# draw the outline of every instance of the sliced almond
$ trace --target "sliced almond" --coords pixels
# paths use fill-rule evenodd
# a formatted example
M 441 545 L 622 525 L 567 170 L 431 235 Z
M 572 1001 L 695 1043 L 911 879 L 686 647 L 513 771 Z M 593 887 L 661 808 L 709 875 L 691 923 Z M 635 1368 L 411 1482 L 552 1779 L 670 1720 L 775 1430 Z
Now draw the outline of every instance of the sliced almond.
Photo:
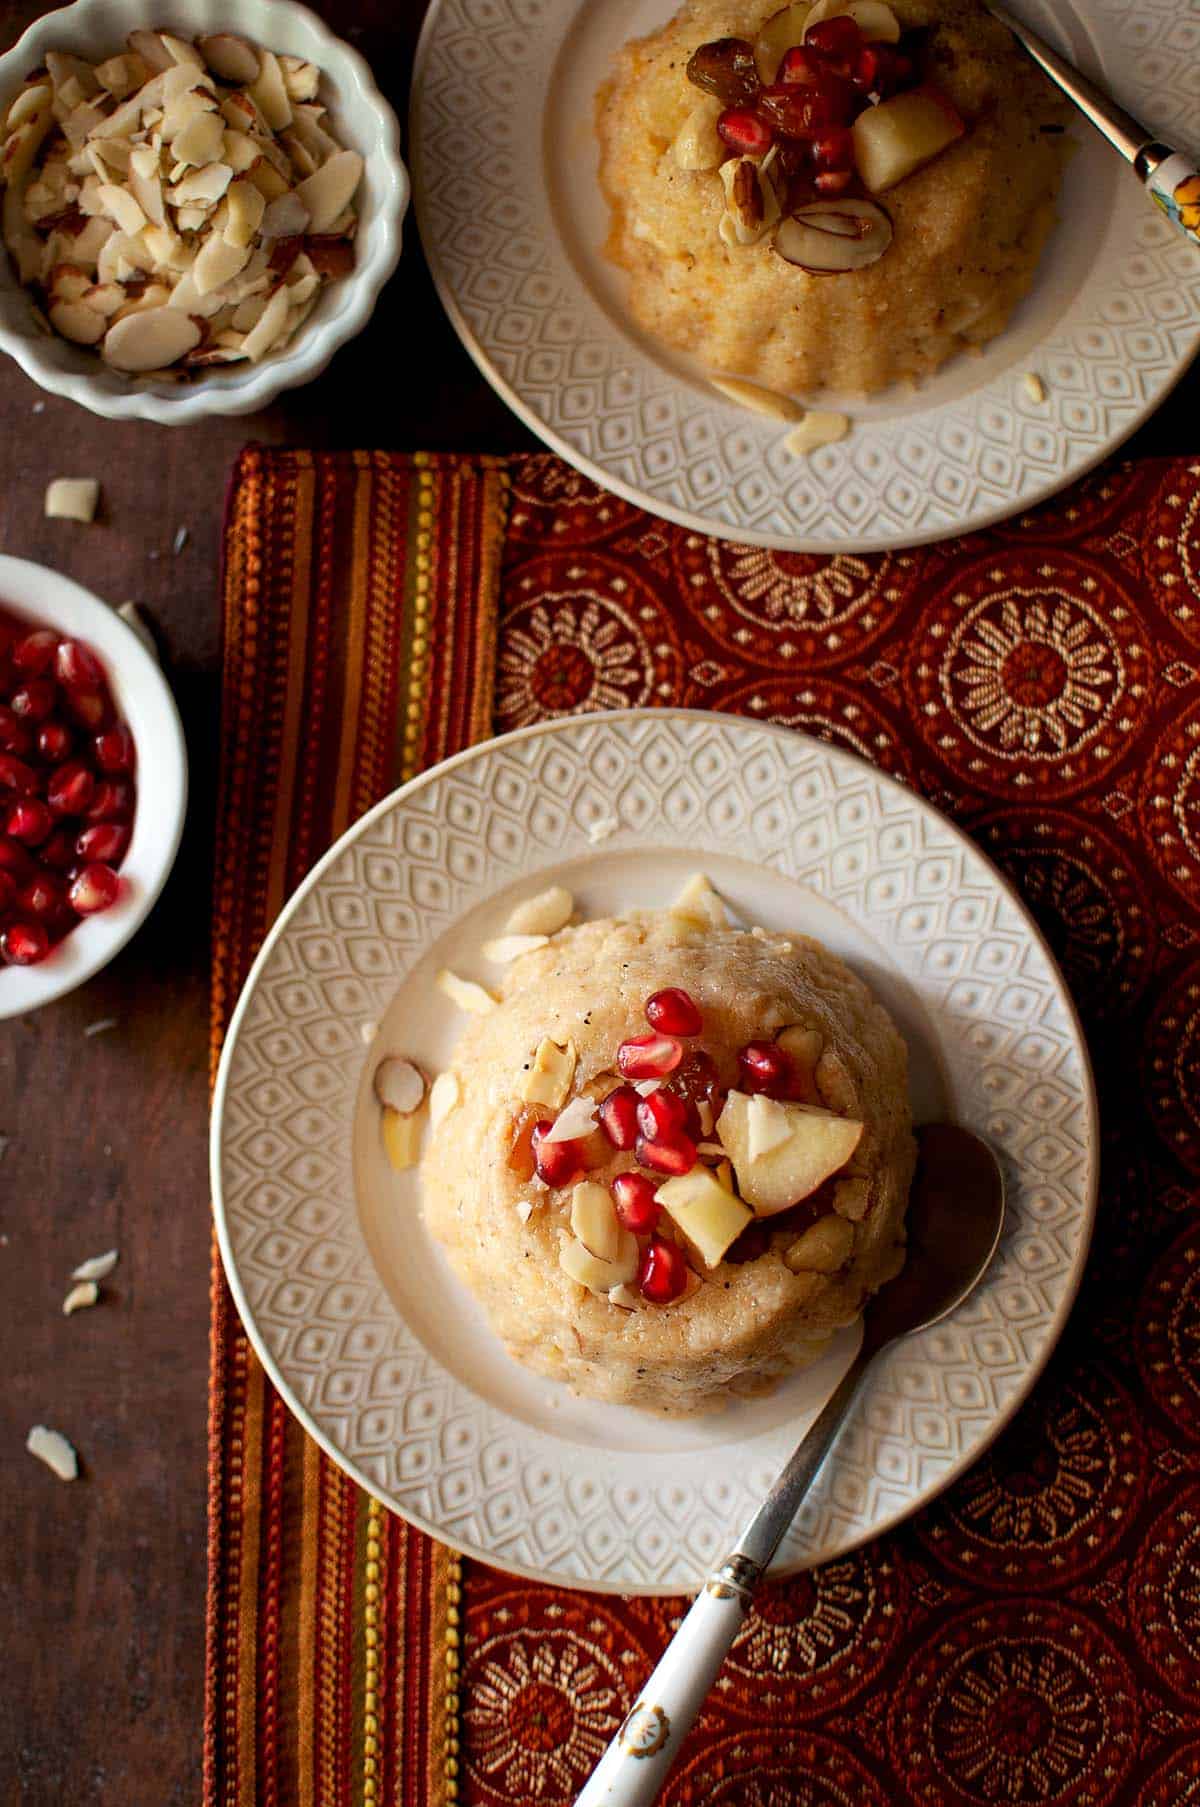
M 299 177 L 303 178 L 313 174 L 318 166 L 317 160 L 293 132 L 289 131 L 280 135 L 280 144 L 285 148 L 293 169 Z
M 10 104 L 4 123 L 4 131 L 6 135 L 27 121 L 43 116 L 48 112 L 52 98 L 52 88 L 49 82 L 36 80 L 27 84 Z
M 290 191 L 272 200 L 266 205 L 259 229 L 263 239 L 277 239 L 301 235 L 309 228 L 310 214 L 300 198 L 298 191 Z
M 260 153 L 254 162 L 245 172 L 248 179 L 263 192 L 265 199 L 271 201 L 291 193 L 290 186 L 286 178 Z
M 247 263 L 250 253 L 246 247 L 231 244 L 224 238 L 214 233 L 206 241 L 196 258 L 190 272 L 191 279 L 200 294 L 205 295 L 231 280 Z
M 203 68 L 203 59 L 200 53 L 192 43 L 166 32 L 159 32 L 159 36 L 163 46 L 174 63 L 199 70 Z
M 231 244 L 246 247 L 250 245 L 262 222 L 266 208 L 266 201 L 260 190 L 247 181 L 234 181 L 227 192 L 228 216 L 223 229 L 223 235 Z
M 99 1288 L 95 1280 L 85 1280 L 79 1282 L 70 1289 L 63 1302 L 62 1311 L 64 1315 L 71 1315 L 76 1311 L 94 1306 L 99 1300 Z
M 629 1285 L 625 1284 L 612 1288 L 607 1295 L 609 1303 L 625 1311 L 632 1311 L 638 1309 L 643 1305 L 644 1301 L 640 1294 L 633 1291 Z
M 93 479 L 73 478 L 59 478 L 50 482 L 45 493 L 44 513 L 47 518 L 65 519 L 88 523 L 94 520 L 100 492 L 99 482 Z
M 356 151 L 339 150 L 312 175 L 302 181 L 296 192 L 310 217 L 309 230 L 315 233 L 327 232 L 352 199 L 362 175 L 363 159 Z
M 56 265 L 50 272 L 49 287 L 53 301 L 78 301 L 91 285 L 90 275 L 83 268 L 72 262 L 64 262 Z
M 488 1014 L 496 1008 L 496 999 L 479 984 L 462 978 L 449 969 L 442 969 L 437 976 L 436 982 L 440 990 L 460 1009 L 476 1014 Z
M 722 103 L 713 96 L 704 96 L 692 109 L 672 143 L 671 153 L 677 165 L 685 171 L 708 171 L 717 169 L 730 153 L 716 129 L 716 121 L 722 110 Z
M 122 99 L 137 85 L 136 77 L 141 65 L 140 59 L 116 55 L 96 66 L 94 72 L 98 85 L 117 99 Z
M 224 195 L 232 180 L 232 172 L 227 165 L 221 162 L 211 162 L 188 173 L 168 191 L 168 200 L 177 207 L 193 204 L 208 206 L 215 205 Z
M 617 1257 L 611 1262 L 602 1260 L 590 1253 L 578 1239 L 573 1237 L 564 1239 L 559 1251 L 559 1265 L 568 1276 L 591 1292 L 606 1296 L 619 1286 L 628 1285 L 636 1277 L 639 1255 L 636 1237 L 622 1229 L 619 1237 Z
M 577 1054 L 574 1043 L 569 1041 L 562 1047 L 549 1038 L 544 1038 L 537 1048 L 533 1062 L 522 1089 L 524 1102 L 541 1105 L 560 1112 L 573 1083 L 577 1062 Z
M 485 942 L 481 950 L 485 959 L 496 964 L 508 964 L 526 954 L 548 944 L 549 937 L 544 934 L 529 934 L 517 935 L 509 934 Z
M 92 66 L 77 55 L 69 52 L 49 50 L 45 58 L 46 67 L 56 94 L 74 85 L 83 96 L 96 95 L 98 85 Z
M 739 378 L 710 375 L 709 380 L 713 387 L 732 401 L 755 412 L 780 421 L 789 422 L 798 420 L 803 416 L 804 409 L 790 397 Z
M 456 1107 L 460 1099 L 460 1085 L 457 1075 L 452 1071 L 447 1071 L 437 1076 L 430 1089 L 429 1100 L 429 1118 L 431 1130 L 435 1130 Z
M 221 115 L 215 111 L 200 111 L 193 115 L 171 141 L 172 154 L 179 161 L 198 167 L 215 164 L 219 167 L 225 167 L 218 161 L 222 156 L 225 127 Z
M 285 87 L 292 102 L 310 102 L 315 100 L 319 89 L 320 71 L 314 63 L 289 55 L 280 55 L 278 59 Z
M 175 308 L 165 305 L 132 314 L 110 326 L 103 342 L 104 360 L 117 369 L 132 373 L 164 369 L 198 345 L 202 329 L 190 316 Z
M 152 273 L 154 264 L 151 254 L 141 238 L 116 231 L 112 232 L 102 247 L 97 259 L 98 279 L 102 282 L 127 280 L 131 272 Z
M 837 274 L 861 270 L 880 260 L 892 244 L 893 230 L 891 218 L 877 202 L 846 196 L 837 200 L 808 204 L 780 222 L 775 234 L 774 248 L 781 257 L 811 274 Z
M 249 134 L 226 126 L 224 133 L 220 160 L 229 164 L 235 175 L 246 173 L 259 157 L 260 153 L 254 141 Z
M 379 1102 L 403 1115 L 410 1115 L 419 1110 L 425 1098 L 426 1084 L 424 1075 L 412 1061 L 402 1057 L 387 1057 L 376 1067 L 373 1079 L 374 1091 Z
M 87 1259 L 72 1271 L 71 1278 L 77 1281 L 91 1281 L 100 1282 L 108 1278 L 118 1265 L 119 1251 L 114 1248 L 101 1255 Z
M 289 305 L 286 288 L 281 286 L 271 297 L 259 320 L 246 337 L 244 347 L 246 355 L 256 363 L 274 346 L 286 329 Z M 493 1008 L 496 1002 L 484 989 L 468 981 L 459 981 L 489 1000 L 488 1008 Z M 469 1005 L 456 998 L 462 1008 L 477 1009 L 479 1005 Z
M 596 1100 L 584 1094 L 572 1099 L 559 1113 L 551 1127 L 544 1135 L 543 1140 L 549 1142 L 582 1140 L 596 1128 Z
M 89 308 L 107 319 L 111 318 L 126 301 L 126 292 L 122 285 L 115 283 L 92 284 L 81 298 Z
M 572 1232 L 590 1253 L 603 1261 L 611 1263 L 616 1259 L 619 1249 L 621 1228 L 609 1188 L 596 1182 L 583 1181 L 573 1187 L 570 1220 Z
M 419 1157 L 422 1128 L 422 1121 L 419 1115 L 411 1114 L 406 1115 L 385 1107 L 382 1113 L 382 1136 L 389 1163 L 394 1171 L 404 1171 L 415 1165 Z
M 697 873 L 690 877 L 670 907 L 670 914 L 701 927 L 716 928 L 729 928 L 729 918 L 724 905 L 705 874 Z
M 44 1463 L 63 1481 L 72 1481 L 78 1477 L 78 1458 L 74 1448 L 62 1433 L 42 1425 L 34 1425 L 29 1432 L 26 1441 L 26 1450 Z
M 512 935 L 543 935 L 548 938 L 558 932 L 569 920 L 574 910 L 574 897 L 564 886 L 553 886 L 517 905 L 509 915 L 505 927 L 506 933 Z
M 150 283 L 139 294 L 135 294 L 118 308 L 111 317 L 114 323 L 131 314 L 165 306 L 170 300 L 172 291 L 167 285 L 159 283 Z
M 48 317 L 54 330 L 73 343 L 90 346 L 95 344 L 104 336 L 108 324 L 106 318 L 82 302 L 64 302 L 54 303 L 49 310 Z
M 1047 391 L 1043 380 L 1039 374 L 1031 370 L 1023 374 L 1022 384 L 1026 393 L 1033 402 L 1040 405 L 1047 400 Z
M 247 40 L 233 33 L 219 32 L 196 38 L 196 47 L 210 70 L 222 80 L 240 86 L 251 84 L 259 78 L 261 66 L 260 54 Z
M 129 33 L 126 41 L 130 50 L 140 57 L 150 70 L 160 72 L 172 66 L 175 60 L 168 50 L 161 35 L 153 30 L 141 29 Z
M 292 123 L 292 109 L 278 60 L 272 52 L 264 50 L 261 54 L 261 68 L 257 80 L 249 85 L 249 92 L 273 132 L 283 130 Z
M 132 194 L 126 189 L 113 183 L 101 183 L 100 197 L 106 213 L 113 219 L 119 230 L 132 237 L 139 233 L 148 223 L 146 215 Z

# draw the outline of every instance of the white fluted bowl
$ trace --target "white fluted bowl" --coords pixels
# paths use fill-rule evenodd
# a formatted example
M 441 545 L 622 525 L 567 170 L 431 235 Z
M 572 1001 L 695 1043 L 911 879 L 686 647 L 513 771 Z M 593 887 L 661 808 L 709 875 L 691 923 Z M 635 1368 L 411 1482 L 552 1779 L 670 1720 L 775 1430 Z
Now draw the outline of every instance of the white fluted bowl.
M 0 60 L 0 100 L 6 100 L 53 48 L 70 51 L 96 61 L 121 50 L 128 32 L 145 27 L 167 29 L 185 37 L 229 29 L 268 49 L 309 59 L 322 70 L 321 96 L 339 141 L 363 155 L 364 173 L 355 202 L 359 215 L 355 269 L 348 277 L 329 284 L 292 342 L 277 356 L 212 372 L 189 384 L 124 378 L 107 368 L 95 352 L 48 335 L 36 319 L 30 292 L 20 284 L 6 252 L 0 255 L 0 345 L 44 391 L 68 397 L 100 416 L 180 424 L 211 414 L 242 414 L 262 408 L 284 389 L 304 384 L 323 370 L 335 352 L 364 327 L 398 258 L 411 185 L 399 154 L 399 123 L 359 53 L 333 35 L 314 14 L 291 0 L 78 0 L 37 20 Z

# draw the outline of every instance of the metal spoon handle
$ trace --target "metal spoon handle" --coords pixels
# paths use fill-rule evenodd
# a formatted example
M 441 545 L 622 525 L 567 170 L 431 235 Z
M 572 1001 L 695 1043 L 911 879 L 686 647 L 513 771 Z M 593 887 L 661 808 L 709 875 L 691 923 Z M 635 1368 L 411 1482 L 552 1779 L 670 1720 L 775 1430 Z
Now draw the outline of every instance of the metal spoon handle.
M 786 1465 L 730 1555 L 711 1574 L 644 1687 L 638 1699 L 578 1798 L 575 1807 L 645 1807 L 656 1798 L 750 1608 L 754 1591 L 838 1436 L 876 1350 L 863 1347 Z

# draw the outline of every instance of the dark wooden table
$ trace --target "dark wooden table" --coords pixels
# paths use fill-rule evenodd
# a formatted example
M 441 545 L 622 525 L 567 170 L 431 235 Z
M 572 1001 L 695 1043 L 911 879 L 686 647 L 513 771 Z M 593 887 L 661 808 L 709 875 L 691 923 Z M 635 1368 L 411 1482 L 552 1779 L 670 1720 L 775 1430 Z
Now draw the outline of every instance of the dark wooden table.
M 210 1232 L 206 1160 L 209 900 L 219 691 L 218 568 L 223 497 L 230 463 L 244 442 L 505 451 L 531 443 L 524 429 L 491 394 L 441 315 L 409 221 L 404 259 L 370 326 L 321 379 L 259 415 L 176 430 L 104 421 L 38 391 L 12 364 L 0 360 L 0 549 L 64 570 L 111 600 L 137 599 L 159 630 L 188 733 L 193 788 L 188 830 L 175 874 L 149 922 L 123 956 L 79 992 L 28 1018 L 0 1025 L 0 1133 L 10 1138 L 0 1161 L 0 1320 L 6 1375 L 0 1410 L 0 1796 L 5 1802 L 169 1807 L 199 1799 L 203 1670 L 206 1341 Z M 401 116 L 422 1 L 348 0 L 318 7 L 365 54 Z M 1134 454 L 1193 452 L 1200 382 L 1193 376 L 1130 445 Z M 70 1269 L 84 1257 L 117 1244 L 122 1259 L 101 1308 L 66 1321 L 59 1311 Z M 90 528 L 42 519 L 44 485 L 57 474 L 102 477 L 102 517 Z M 84 1462 L 82 1483 L 65 1488 L 22 1450 L 28 1427 L 44 1419 L 75 1439 Z M 44 7 L 4 3 L 0 42 L 6 48 Z M 112 1016 L 117 1026 L 88 1038 L 87 1025 Z

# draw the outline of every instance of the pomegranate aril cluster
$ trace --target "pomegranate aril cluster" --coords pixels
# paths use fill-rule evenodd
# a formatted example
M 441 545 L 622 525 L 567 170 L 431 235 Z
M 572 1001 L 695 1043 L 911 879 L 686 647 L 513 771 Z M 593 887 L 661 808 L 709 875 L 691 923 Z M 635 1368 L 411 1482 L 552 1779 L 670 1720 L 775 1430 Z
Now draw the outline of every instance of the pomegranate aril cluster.
M 0 616 L 0 957 L 7 964 L 28 965 L 41 961 L 81 918 L 111 907 L 121 891 L 118 869 L 128 847 L 135 804 L 136 751 L 129 727 L 117 715 L 101 662 L 86 644 L 48 629 L 30 630 L 20 622 Z

